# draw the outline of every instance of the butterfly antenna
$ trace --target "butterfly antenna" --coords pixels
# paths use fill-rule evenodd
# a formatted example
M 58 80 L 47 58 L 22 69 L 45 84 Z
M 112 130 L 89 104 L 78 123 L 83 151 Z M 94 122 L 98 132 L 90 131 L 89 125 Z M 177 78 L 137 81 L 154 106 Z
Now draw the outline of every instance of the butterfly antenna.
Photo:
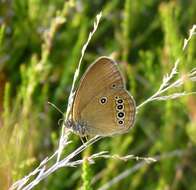
M 63 116 L 64 118 L 64 114 L 57 106 L 50 102 L 48 102 L 48 104 L 55 108 L 58 112 L 60 112 Z
M 61 128 L 62 125 L 62 122 L 65 120 L 62 118 L 58 120 L 58 124 Z

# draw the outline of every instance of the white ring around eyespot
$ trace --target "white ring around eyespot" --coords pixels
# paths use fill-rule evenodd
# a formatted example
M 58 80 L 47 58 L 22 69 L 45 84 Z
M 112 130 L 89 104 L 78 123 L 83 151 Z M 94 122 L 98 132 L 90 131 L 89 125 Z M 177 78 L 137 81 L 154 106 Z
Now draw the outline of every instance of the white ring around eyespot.
M 124 109 L 124 104 L 117 104 L 116 106 L 116 110 L 119 111 L 123 111 Z M 119 109 L 118 106 L 122 106 L 122 109 Z
M 119 120 L 123 120 L 125 118 L 125 112 L 124 111 L 121 111 L 117 112 L 117 119 Z M 123 117 L 119 117 L 118 115 L 119 113 L 123 113 L 124 115 Z
M 119 120 L 118 119 L 118 124 L 121 125 L 124 125 L 124 120 Z M 123 123 L 121 124 L 119 122 L 121 121 Z
M 108 99 L 106 98 L 108 97 L 102 97 L 99 99 L 99 103 L 103 105 L 104 104 L 106 104 Z M 102 102 L 103 101 L 105 102 Z
M 124 100 L 122 98 L 118 98 L 116 101 L 116 103 L 117 105 L 124 104 Z M 117 102 L 120 101 L 122 102 Z

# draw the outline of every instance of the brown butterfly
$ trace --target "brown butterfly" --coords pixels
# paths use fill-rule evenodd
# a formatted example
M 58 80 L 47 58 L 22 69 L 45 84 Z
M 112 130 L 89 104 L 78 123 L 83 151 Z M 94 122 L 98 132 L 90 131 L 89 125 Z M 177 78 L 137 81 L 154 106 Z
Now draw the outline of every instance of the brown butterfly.
M 135 102 L 133 98 L 128 92 L 125 87 L 125 83 L 121 74 L 115 61 L 110 58 L 106 57 L 100 57 L 89 67 L 83 76 L 75 93 L 72 108 L 70 114 L 70 118 L 66 122 L 66 126 L 81 136 L 92 135 L 110 136 L 115 134 L 119 134 L 128 132 L 133 125 L 135 120 L 136 111 L 136 107 Z

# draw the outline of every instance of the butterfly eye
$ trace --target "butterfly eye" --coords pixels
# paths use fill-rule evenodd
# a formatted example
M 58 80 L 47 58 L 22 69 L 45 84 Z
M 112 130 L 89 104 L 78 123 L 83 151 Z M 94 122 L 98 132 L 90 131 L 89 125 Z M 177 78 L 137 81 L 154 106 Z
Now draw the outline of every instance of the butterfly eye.
M 108 103 L 107 102 L 107 98 L 105 97 L 101 97 L 100 102 L 102 104 Z

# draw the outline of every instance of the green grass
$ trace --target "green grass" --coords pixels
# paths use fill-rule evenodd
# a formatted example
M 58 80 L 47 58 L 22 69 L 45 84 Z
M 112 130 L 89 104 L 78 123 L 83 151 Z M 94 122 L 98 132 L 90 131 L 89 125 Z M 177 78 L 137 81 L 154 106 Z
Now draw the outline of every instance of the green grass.
M 162 1 L 158 0 L 144 1 L 140 0 L 108 1 L 73 1 L 66 2 L 62 0 L 54 1 L 28 0 L 0 1 L 0 135 L 0 189 L 5 190 L 15 181 L 25 176 L 37 166 L 45 157 L 50 155 L 56 150 L 61 130 L 57 123 L 62 116 L 46 102 L 50 101 L 55 103 L 61 110 L 65 111 L 74 73 L 80 57 L 82 47 L 87 40 L 88 34 L 92 27 L 95 16 L 102 10 L 103 17 L 97 31 L 87 49 L 82 66 L 82 73 L 94 60 L 103 55 L 107 56 L 113 54 L 119 63 L 127 82 L 128 89 L 133 95 L 138 105 L 154 93 L 162 82 L 163 75 L 169 72 L 177 58 L 181 58 L 180 71 L 183 73 L 196 66 L 195 36 L 191 41 L 187 50 L 182 53 L 182 46 L 184 38 L 188 36 L 188 32 L 194 23 L 196 16 L 196 1 Z M 196 151 L 196 96 L 192 95 L 184 98 L 162 102 L 154 102 L 146 105 L 139 112 L 135 126 L 128 134 L 103 139 L 91 147 L 88 154 L 107 150 L 112 154 L 124 155 L 131 154 L 142 156 L 153 156 L 183 149 L 185 153 L 178 156 L 166 157 L 153 164 L 144 166 L 130 175 L 109 188 L 113 190 L 122 189 L 161 189 L 170 189 L 174 190 L 183 189 L 196 189 L 195 177 L 196 173 L 196 165 L 195 161 Z M 112 159 L 98 159 L 95 164 L 90 166 L 86 160 L 82 167 L 60 169 L 39 184 L 35 189 L 46 189 L 50 190 L 57 189 L 97 189 L 124 171 L 135 166 L 139 161 L 134 160 L 126 162 Z M 81 143 L 79 137 L 71 135 L 73 141 L 63 153 L 73 151 Z M 195 83 L 188 83 L 179 91 L 196 91 Z

